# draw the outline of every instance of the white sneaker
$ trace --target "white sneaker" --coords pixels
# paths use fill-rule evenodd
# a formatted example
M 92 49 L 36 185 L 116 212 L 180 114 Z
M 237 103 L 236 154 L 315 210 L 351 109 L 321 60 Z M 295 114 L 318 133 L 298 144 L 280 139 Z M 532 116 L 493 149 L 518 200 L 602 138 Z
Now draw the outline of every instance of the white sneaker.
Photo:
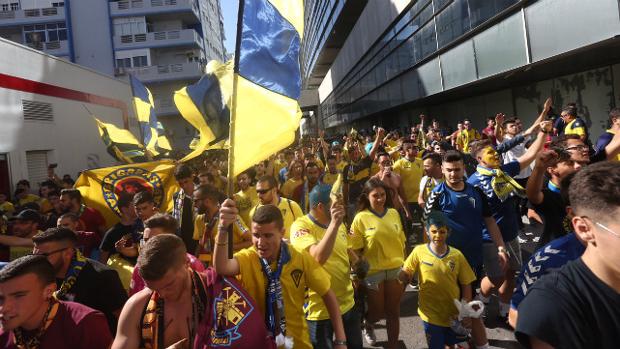
M 363 329 L 363 335 L 365 339 L 366 342 L 371 346 L 375 346 L 376 344 L 376 336 L 374 330 L 374 326 L 370 325 L 365 325 Z

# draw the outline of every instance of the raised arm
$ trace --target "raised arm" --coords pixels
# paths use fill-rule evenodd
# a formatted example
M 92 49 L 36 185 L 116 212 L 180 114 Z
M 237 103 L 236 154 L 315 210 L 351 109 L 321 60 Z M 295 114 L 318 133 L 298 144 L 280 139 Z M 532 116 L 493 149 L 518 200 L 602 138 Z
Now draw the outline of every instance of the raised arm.
M 374 161 L 376 153 L 383 141 L 382 141 L 385 134 L 385 130 L 383 128 L 379 127 L 376 134 L 375 140 L 371 149 L 368 156 L 369 156 L 372 161 Z M 360 146 L 360 149 L 363 153 L 363 147 Z
M 526 188 L 526 194 L 528 199 L 532 204 L 537 205 L 544 201 L 543 186 L 546 170 L 555 159 L 557 159 L 558 155 L 554 150 L 547 150 L 542 152 L 538 153 L 534 168 L 528 180 Z
M 226 199 L 222 204 L 220 210 L 218 232 L 214 252 L 214 266 L 217 273 L 226 276 L 234 276 L 240 274 L 240 267 L 238 261 L 234 258 L 228 259 L 228 229 L 235 220 L 238 214 L 238 210 L 234 201 L 230 199 Z
M 494 131 L 497 143 L 500 144 L 503 142 L 503 132 L 502 127 L 505 117 L 506 116 L 502 113 L 498 113 L 495 117 L 495 126 Z
M 316 244 L 310 246 L 309 252 L 319 264 L 323 265 L 327 261 L 333 250 L 338 231 L 344 219 L 345 209 L 343 203 L 340 201 L 336 201 L 332 203 L 330 211 L 331 215 L 331 220 L 322 239 Z
M 551 121 L 543 121 L 540 125 L 540 130 L 538 134 L 536 139 L 528 149 L 525 154 L 518 158 L 518 161 L 522 170 L 532 163 L 536 157 L 537 153 L 539 153 L 543 147 L 544 143 L 546 139 L 546 136 L 550 129 L 551 125 Z

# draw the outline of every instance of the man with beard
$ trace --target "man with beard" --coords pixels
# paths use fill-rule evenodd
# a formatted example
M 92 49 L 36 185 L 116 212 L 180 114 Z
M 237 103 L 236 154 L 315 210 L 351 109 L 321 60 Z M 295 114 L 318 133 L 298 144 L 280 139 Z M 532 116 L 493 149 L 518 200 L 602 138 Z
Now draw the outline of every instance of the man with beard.
M 63 189 L 61 192 L 60 203 L 65 213 L 71 212 L 77 215 L 80 221 L 78 228 L 83 231 L 89 231 L 97 233 L 102 239 L 105 232 L 105 221 L 102 215 L 97 209 L 85 206 L 82 201 L 82 197 L 80 191 L 76 189 Z
M 10 259 L 11 261 L 28 254 L 31 252 L 31 238 L 42 231 L 39 229 L 41 222 L 41 217 L 38 212 L 28 209 L 22 211 L 11 219 L 13 222 L 13 232 L 14 236 L 1 236 L 0 243 L 11 246 L 10 249 Z
M 310 209 L 309 201 L 308 197 L 313 188 L 319 183 L 319 179 L 321 174 L 320 167 L 316 162 L 309 162 L 306 166 L 306 178 L 303 183 L 298 186 L 294 189 L 292 197 L 294 201 L 298 203 L 304 213 L 308 213 Z
M 43 232 L 39 233 L 32 238 L 34 245 L 33 254 L 45 256 L 52 265 L 54 269 L 58 289 L 55 293 L 55 297 L 59 300 L 77 302 L 100 311 L 106 316 L 111 333 L 115 333 L 117 320 L 123 305 L 128 297 L 116 271 L 94 260 L 86 258 L 76 247 L 77 237 L 71 230 L 64 228 L 51 228 Z
M 86 306 L 71 302 L 59 301 L 52 295 L 56 289 L 53 268 L 44 256 L 24 256 L 10 263 L 0 271 L 0 323 L 2 328 L 0 332 L 0 349 L 42 348 L 106 349 L 108 349 L 113 338 L 107 328 L 106 320 L 103 314 Z
M 284 221 L 284 238 L 288 240 L 289 238 L 290 227 L 296 218 L 303 216 L 303 212 L 296 202 L 287 198 L 281 197 L 278 194 L 277 184 L 274 177 L 270 176 L 263 176 L 256 182 L 256 190 L 258 195 L 259 203 L 258 205 L 254 206 L 250 212 L 250 218 L 253 217 L 254 213 L 258 207 L 271 204 L 278 207 L 282 214 Z
M 197 187 L 193 194 L 194 206 L 197 215 L 195 221 L 193 238 L 197 243 L 197 248 L 195 254 L 203 263 L 211 264 L 215 238 L 217 231 L 217 227 L 219 220 L 218 214 L 221 202 L 225 196 L 217 188 L 208 185 Z M 251 246 L 251 239 L 248 228 L 243 222 L 242 218 L 238 216 L 233 227 L 233 250 L 235 251 Z

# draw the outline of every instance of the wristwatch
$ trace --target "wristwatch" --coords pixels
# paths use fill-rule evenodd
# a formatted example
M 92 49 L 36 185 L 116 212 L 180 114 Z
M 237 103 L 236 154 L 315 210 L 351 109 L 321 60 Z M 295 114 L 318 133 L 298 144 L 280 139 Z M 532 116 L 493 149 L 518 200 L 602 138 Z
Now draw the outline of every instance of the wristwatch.
M 334 341 L 333 339 L 333 344 L 334 346 L 341 345 L 345 345 L 345 346 L 347 345 L 347 341 L 345 340 L 339 340 L 335 339 Z

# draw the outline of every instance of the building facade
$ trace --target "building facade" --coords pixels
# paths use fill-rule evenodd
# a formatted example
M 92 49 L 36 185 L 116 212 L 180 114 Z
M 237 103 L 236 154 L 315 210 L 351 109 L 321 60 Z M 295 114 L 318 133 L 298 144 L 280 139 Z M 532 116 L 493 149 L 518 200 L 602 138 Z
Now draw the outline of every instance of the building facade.
M 608 110 L 617 105 L 620 83 L 620 13 L 618 0 L 368 0 L 336 53 L 326 54 L 318 69 L 327 72 L 322 76 L 305 75 L 306 86 L 318 94 L 316 109 L 317 121 L 332 131 L 343 131 L 351 127 L 368 128 L 377 124 L 392 128 L 404 127 L 418 121 L 418 114 L 425 113 L 454 126 L 457 120 L 469 117 L 479 127 L 484 127 L 484 118 L 501 112 L 531 121 L 536 117 L 545 99 L 552 95 L 556 109 L 573 101 L 595 136 L 605 130 Z M 318 44 L 308 50 L 315 49 L 328 52 Z M 309 58 L 303 64 L 311 67 L 314 61 Z M 325 26 L 315 26 L 314 31 L 321 31 Z
M 29 179 L 34 190 L 47 176 L 47 167 L 51 164 L 59 164 L 56 173 L 61 177 L 66 173 L 76 180 L 78 172 L 85 169 L 111 166 L 118 163 L 107 152 L 91 113 L 104 122 L 127 128 L 136 136 L 140 133 L 132 107 L 131 89 L 128 83 L 118 79 L 4 39 L 0 38 L 0 121 L 0 193 L 12 195 L 16 183 L 22 179 Z
M 157 114 L 169 133 L 174 144 L 185 147 L 193 136 L 193 128 L 182 119 L 173 102 L 174 91 L 198 80 L 202 75 L 205 64 L 211 59 L 225 60 L 223 24 L 219 0 L 45 0 L 0 0 L 0 36 L 120 79 L 128 79 L 127 74 L 132 74 L 144 83 L 152 92 Z

